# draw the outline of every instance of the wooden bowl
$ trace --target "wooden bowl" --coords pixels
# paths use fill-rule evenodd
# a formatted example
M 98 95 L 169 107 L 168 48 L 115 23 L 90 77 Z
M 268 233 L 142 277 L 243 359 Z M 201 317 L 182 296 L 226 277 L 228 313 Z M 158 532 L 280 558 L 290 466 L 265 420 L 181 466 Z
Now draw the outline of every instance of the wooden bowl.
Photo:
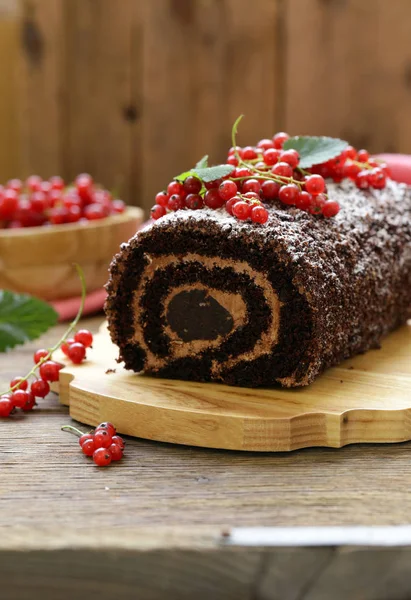
M 81 295 L 81 284 L 72 263 L 77 263 L 83 268 L 88 292 L 100 289 L 108 280 L 108 268 L 114 254 L 118 252 L 120 244 L 131 238 L 143 221 L 143 210 L 129 206 L 124 213 L 82 224 L 53 225 L 49 227 L 0 230 L 0 289 L 7 289 L 31 294 L 46 300 L 53 300 L 77 296 Z

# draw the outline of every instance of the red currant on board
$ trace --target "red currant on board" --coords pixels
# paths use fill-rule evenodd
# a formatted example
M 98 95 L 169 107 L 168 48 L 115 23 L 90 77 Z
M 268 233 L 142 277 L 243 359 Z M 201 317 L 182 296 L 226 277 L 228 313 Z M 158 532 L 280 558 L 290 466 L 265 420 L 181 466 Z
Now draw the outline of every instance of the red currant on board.
M 93 437 L 89 439 L 85 440 L 83 444 L 81 446 L 82 452 L 87 456 L 93 456 L 96 450 L 96 449 Z
M 46 381 L 53 382 L 58 381 L 59 377 L 59 372 L 63 365 L 60 364 L 53 361 L 47 361 L 40 365 L 39 371 L 40 377 Z
M 107 430 L 101 429 L 102 430 L 99 429 L 95 431 L 94 438 L 95 447 L 98 448 L 107 448 L 111 445 L 112 441 L 112 436 Z
M 45 349 L 39 349 L 34 353 L 33 357 L 34 363 L 37 364 L 42 360 L 46 358 L 48 359 L 50 356 L 49 351 Z
M 11 400 L 14 406 L 18 408 L 23 408 L 25 405 L 30 399 L 29 393 L 25 391 L 21 390 L 16 390 L 18 391 L 13 392 L 11 396 Z
M 111 455 L 112 461 L 120 461 L 123 456 L 123 452 L 119 445 L 112 443 L 109 447 L 109 451 Z
M 14 407 L 13 401 L 12 401 L 10 397 L 6 396 L 1 396 L 0 399 L 0 418 L 8 418 L 11 413 Z
M 73 363 L 76 364 L 80 364 L 84 359 L 86 355 L 86 350 L 85 346 L 81 343 L 77 342 L 75 342 L 69 346 L 68 351 L 68 356 Z
M 10 389 L 20 389 L 26 391 L 28 386 L 28 381 L 23 379 L 22 377 L 16 377 L 11 380 L 10 385 Z
M 61 345 L 61 349 L 64 354 L 68 357 L 68 351 L 70 346 L 75 342 L 74 338 L 67 338 L 65 342 Z
M 107 466 L 111 463 L 112 459 L 111 453 L 109 452 L 107 448 L 101 448 L 103 447 L 96 449 L 93 454 L 93 458 L 94 462 L 97 466 Z
M 94 439 L 94 435 L 91 433 L 85 433 L 87 434 L 83 434 L 79 439 L 79 445 L 82 446 L 88 440 L 92 440 Z
M 44 379 L 40 379 L 35 381 L 31 384 L 31 391 L 35 397 L 38 397 L 43 398 L 49 393 L 50 389 L 48 382 L 43 380 Z
M 125 447 L 125 443 L 122 437 L 116 435 L 112 437 L 112 443 L 117 444 L 123 451 Z
M 85 329 L 81 329 L 75 333 L 74 338 L 75 341 L 81 343 L 86 348 L 88 348 L 92 346 L 93 340 L 93 336 L 92 334 L 89 330 Z
M 107 431 L 111 436 L 115 436 L 116 434 L 116 430 L 113 424 L 109 422 L 103 422 L 96 428 L 95 432 L 102 430 Z
M 34 394 L 30 392 L 27 392 L 27 399 L 25 403 L 21 408 L 24 412 L 28 412 L 30 411 L 36 406 L 36 402 Z

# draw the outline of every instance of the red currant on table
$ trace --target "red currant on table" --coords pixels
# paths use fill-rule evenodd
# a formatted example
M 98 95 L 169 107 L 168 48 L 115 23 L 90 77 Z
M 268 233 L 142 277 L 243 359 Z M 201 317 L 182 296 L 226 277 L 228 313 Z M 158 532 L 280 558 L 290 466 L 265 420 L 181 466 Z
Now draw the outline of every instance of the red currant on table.
M 35 381 L 31 384 L 31 391 L 35 397 L 38 397 L 43 398 L 49 393 L 50 389 L 48 382 L 43 380 L 44 379 L 40 379 Z
M 10 389 L 20 389 L 26 391 L 28 386 L 28 381 L 23 379 L 22 377 L 16 377 L 11 380 L 10 385 Z
M 109 422 L 103 422 L 96 428 L 95 432 L 102 430 L 107 431 L 111 436 L 115 436 L 116 434 L 116 430 L 113 424 Z
M 30 396 L 28 392 L 22 390 L 18 390 L 14 392 L 13 392 L 11 396 L 11 400 L 14 406 L 18 408 L 23 408 L 30 399 Z
M 112 443 L 109 447 L 109 451 L 111 455 L 112 461 L 120 461 L 123 456 L 123 452 L 119 445 Z
M 47 361 L 40 365 L 39 371 L 40 377 L 46 381 L 53 382 L 58 381 L 59 377 L 59 372 L 63 365 L 60 364 L 53 361 Z
M 96 450 L 96 449 L 93 437 L 89 439 L 85 440 L 83 444 L 81 444 L 81 448 L 83 453 L 87 456 L 93 456 Z
M 35 395 L 31 392 L 27 392 L 28 397 L 25 403 L 21 408 L 24 412 L 28 412 L 32 410 L 36 404 Z
M 75 342 L 79 342 L 79 343 L 83 344 L 84 347 L 87 348 L 91 347 L 93 342 L 93 336 L 91 332 L 89 330 L 85 329 L 81 329 L 75 333 L 74 338 Z
M 98 429 L 95 431 L 94 438 L 95 448 L 107 448 L 111 445 L 112 441 L 112 436 L 107 430 L 103 429 Z
M 13 402 L 9 396 L 5 395 L 0 397 L 0 418 L 7 418 L 11 413 L 14 407 L 14 406 Z
M 94 435 L 91 433 L 85 433 L 87 434 L 83 434 L 79 439 L 79 442 L 80 446 L 84 446 L 82 445 L 88 440 L 94 440 Z
M 85 346 L 81 343 L 77 342 L 72 343 L 68 348 L 67 354 L 71 361 L 75 364 L 80 364 L 84 359 L 86 355 L 86 350 Z
M 112 437 L 112 443 L 117 444 L 123 451 L 125 447 L 125 443 L 123 439 L 119 436 L 116 435 Z
M 111 463 L 112 459 L 112 457 L 110 451 L 106 448 L 101 448 L 103 447 L 96 449 L 93 454 L 93 458 L 94 462 L 97 466 L 107 466 Z

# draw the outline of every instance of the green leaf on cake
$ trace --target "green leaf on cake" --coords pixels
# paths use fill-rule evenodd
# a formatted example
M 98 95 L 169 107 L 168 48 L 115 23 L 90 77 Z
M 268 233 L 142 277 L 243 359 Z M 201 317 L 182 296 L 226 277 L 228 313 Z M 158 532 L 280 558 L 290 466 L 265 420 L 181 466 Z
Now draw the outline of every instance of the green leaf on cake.
M 195 166 L 195 169 L 200 169 L 207 168 L 208 166 L 208 155 L 205 155 L 199 160 Z
M 235 167 L 234 166 L 226 164 L 203 168 L 198 168 L 196 167 L 175 177 L 176 181 L 183 182 L 190 176 L 195 176 L 204 182 L 210 182 L 224 177 L 228 175 L 234 171 Z
M 308 168 L 328 161 L 340 155 L 343 150 L 348 146 L 348 142 L 337 138 L 321 136 L 298 136 L 288 139 L 284 144 L 284 150 L 294 149 L 299 153 L 300 157 L 299 167 L 303 168 Z
M 0 290 L 0 352 L 3 352 L 27 341 L 35 339 L 41 335 L 56 324 L 58 316 L 56 312 L 50 305 L 43 301 L 25 294 L 19 294 L 4 290 Z

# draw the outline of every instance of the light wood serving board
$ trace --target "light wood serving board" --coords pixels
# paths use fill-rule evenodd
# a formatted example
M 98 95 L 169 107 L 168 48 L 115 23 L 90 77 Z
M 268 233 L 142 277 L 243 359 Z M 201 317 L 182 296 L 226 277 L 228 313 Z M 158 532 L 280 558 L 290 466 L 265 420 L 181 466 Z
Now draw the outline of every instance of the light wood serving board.
M 129 372 L 116 362 L 118 351 L 111 341 L 104 323 L 95 340 L 94 349 L 88 351 L 88 360 L 80 366 L 69 364 L 60 372 L 59 392 L 61 402 L 70 406 L 70 415 L 78 421 L 93 426 L 103 421 L 111 421 L 122 434 L 166 442 L 222 449 L 256 451 L 285 451 L 314 446 L 340 447 L 353 443 L 383 443 L 407 441 L 411 439 L 411 325 L 404 326 L 385 339 L 381 350 L 372 350 L 327 371 L 310 386 L 294 390 L 274 388 L 254 389 L 154 378 Z

